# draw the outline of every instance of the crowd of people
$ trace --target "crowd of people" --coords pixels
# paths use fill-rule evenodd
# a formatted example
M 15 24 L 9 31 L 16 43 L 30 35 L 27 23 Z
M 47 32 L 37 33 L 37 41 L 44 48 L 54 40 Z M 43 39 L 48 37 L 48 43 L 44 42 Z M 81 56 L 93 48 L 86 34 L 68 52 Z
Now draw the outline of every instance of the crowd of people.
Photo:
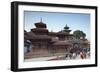
M 81 59 L 85 59 L 90 57 L 90 52 L 89 48 L 82 48 L 82 50 L 80 51 L 78 50 L 72 53 L 72 52 L 67 53 L 65 56 L 66 59 L 77 59 L 77 58 Z

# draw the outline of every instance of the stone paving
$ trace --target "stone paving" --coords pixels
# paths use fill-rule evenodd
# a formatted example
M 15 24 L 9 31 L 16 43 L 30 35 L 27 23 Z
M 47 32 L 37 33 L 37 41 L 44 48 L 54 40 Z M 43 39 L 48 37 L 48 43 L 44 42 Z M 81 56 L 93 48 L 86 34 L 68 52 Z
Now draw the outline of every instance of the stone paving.
M 39 61 L 47 61 L 60 60 L 69 60 L 82 59 L 80 56 L 80 55 L 70 57 L 72 58 L 68 57 L 65 57 L 63 54 L 62 56 L 58 56 L 46 57 L 34 58 L 29 59 L 25 59 L 25 63 L 26 62 Z M 89 56 L 86 57 L 86 58 L 83 59 L 89 59 L 91 57 Z

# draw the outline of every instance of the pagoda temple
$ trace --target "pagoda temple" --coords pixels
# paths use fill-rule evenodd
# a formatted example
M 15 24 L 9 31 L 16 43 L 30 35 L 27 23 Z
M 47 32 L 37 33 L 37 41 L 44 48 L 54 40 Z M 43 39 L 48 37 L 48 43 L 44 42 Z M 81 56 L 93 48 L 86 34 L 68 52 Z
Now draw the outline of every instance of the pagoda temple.
M 65 29 L 57 32 L 51 32 L 53 31 L 49 32 L 49 30 L 48 30 L 46 25 L 43 21 L 42 23 L 42 18 L 41 21 L 34 24 L 36 28 L 33 28 L 29 31 L 31 32 L 24 31 L 24 43 L 27 39 L 28 40 L 31 42 L 32 47 L 30 52 L 26 53 L 25 54 L 25 58 L 30 58 L 39 57 L 43 57 L 55 55 L 64 55 L 68 52 L 69 52 L 70 49 L 73 48 L 73 43 L 72 41 L 74 38 L 73 34 L 70 34 L 71 30 L 69 28 L 67 24 L 66 25 L 64 28 Z M 81 41 L 82 43 L 86 44 L 88 43 L 85 43 Z

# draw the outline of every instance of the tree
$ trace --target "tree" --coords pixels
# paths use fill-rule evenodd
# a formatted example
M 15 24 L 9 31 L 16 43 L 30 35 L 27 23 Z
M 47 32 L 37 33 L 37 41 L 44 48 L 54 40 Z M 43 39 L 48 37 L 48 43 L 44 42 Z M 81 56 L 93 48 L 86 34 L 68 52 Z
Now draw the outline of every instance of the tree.
M 86 35 L 83 31 L 77 30 L 73 32 L 73 34 L 76 39 L 80 39 L 80 37 L 85 38 L 86 36 Z

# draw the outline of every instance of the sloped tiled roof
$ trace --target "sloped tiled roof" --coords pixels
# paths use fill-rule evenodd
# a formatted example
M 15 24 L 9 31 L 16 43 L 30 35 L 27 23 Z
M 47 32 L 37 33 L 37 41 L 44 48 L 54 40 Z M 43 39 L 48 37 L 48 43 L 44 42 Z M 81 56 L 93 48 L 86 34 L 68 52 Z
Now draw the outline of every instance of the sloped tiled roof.
M 72 44 L 66 41 L 58 41 L 53 44 L 55 45 L 70 45 Z
M 28 32 L 26 33 L 28 34 L 23 36 L 26 37 L 28 39 L 51 39 L 51 37 L 47 35 L 37 35 L 32 32 Z

